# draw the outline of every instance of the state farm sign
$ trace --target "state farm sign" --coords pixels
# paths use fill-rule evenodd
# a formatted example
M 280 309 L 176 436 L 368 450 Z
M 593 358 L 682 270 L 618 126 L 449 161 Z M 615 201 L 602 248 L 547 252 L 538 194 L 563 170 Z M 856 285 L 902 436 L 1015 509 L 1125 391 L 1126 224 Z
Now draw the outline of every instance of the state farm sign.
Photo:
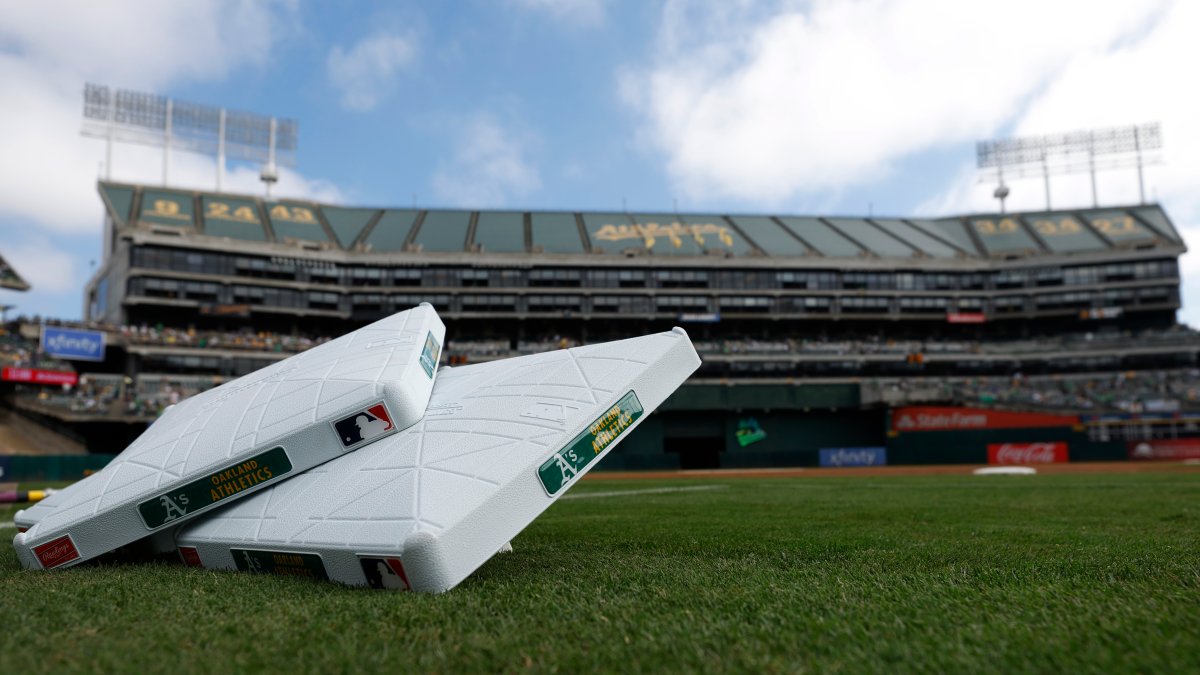
M 1017 464 L 1044 464 L 1064 462 L 1069 461 L 1067 443 L 1059 442 L 1046 442 L 1042 443 L 1005 443 L 988 445 L 988 464 L 1010 465 Z
M 1078 417 L 1072 416 L 949 407 L 913 406 L 894 409 L 892 416 L 892 430 L 899 432 L 922 431 L 942 431 L 1011 428 L 1060 427 L 1074 426 L 1079 423 Z

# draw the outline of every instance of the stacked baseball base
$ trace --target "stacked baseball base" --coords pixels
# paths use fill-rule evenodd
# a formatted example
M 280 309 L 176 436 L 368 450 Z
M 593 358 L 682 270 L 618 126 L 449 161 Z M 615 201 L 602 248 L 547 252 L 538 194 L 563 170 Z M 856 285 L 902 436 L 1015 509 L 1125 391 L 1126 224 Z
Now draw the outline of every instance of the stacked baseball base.
M 140 542 L 160 551 L 177 548 L 185 564 L 202 567 L 293 575 L 363 586 L 437 592 L 453 588 L 511 540 L 619 443 L 695 371 L 701 362 L 683 329 L 629 339 L 455 368 L 436 367 L 446 331 L 433 308 L 422 304 L 170 407 L 145 433 L 101 471 L 16 514 L 18 558 L 27 569 L 53 569 L 78 564 Z

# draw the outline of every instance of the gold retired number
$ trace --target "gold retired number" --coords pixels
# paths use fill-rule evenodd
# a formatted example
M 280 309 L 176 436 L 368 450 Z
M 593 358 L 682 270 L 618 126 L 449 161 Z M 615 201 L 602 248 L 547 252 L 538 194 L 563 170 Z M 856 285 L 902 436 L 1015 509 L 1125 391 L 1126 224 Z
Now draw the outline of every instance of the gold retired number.
M 271 207 L 269 212 L 272 219 L 277 220 L 282 220 L 300 223 L 310 223 L 314 224 L 317 222 L 314 213 L 310 208 L 295 206 L 290 207 L 284 204 L 278 204 Z
M 205 217 L 210 218 L 254 223 L 258 222 L 258 218 L 254 210 L 249 206 L 241 206 L 235 209 L 231 208 L 230 204 L 222 202 L 213 201 L 207 203 Z

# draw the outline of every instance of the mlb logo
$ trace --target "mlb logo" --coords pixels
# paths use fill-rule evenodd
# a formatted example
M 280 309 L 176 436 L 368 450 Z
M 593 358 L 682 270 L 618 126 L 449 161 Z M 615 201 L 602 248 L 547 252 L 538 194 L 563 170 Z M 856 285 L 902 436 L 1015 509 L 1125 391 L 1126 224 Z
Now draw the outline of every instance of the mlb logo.
M 341 444 L 345 450 L 350 450 L 397 431 L 389 413 L 384 403 L 381 402 L 366 409 L 358 411 L 342 419 L 331 422 Z
M 389 557 L 374 557 L 360 556 L 359 560 L 369 588 L 391 590 L 412 591 L 411 585 L 400 559 Z

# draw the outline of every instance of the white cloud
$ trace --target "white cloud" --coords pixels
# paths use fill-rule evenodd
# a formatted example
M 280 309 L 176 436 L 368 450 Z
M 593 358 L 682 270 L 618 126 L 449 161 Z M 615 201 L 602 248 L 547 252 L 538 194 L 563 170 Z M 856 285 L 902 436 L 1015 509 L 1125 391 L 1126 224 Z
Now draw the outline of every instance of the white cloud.
M 1011 124 L 1014 135 L 1040 134 L 1086 128 L 1161 121 L 1163 132 L 1163 164 L 1145 169 L 1146 199 L 1161 201 L 1178 229 L 1193 243 L 1200 242 L 1200 135 L 1200 92 L 1181 77 L 1185 64 L 1200 64 L 1200 41 L 1196 40 L 1195 27 L 1200 25 L 1200 3 L 1179 1 L 1169 7 L 1144 37 L 1105 50 L 1079 54 L 1024 105 L 1015 107 Z M 922 205 L 922 212 L 945 213 L 994 210 L 997 204 L 991 195 L 994 185 L 977 183 L 975 169 L 965 165 L 957 182 Z M 1098 195 L 1101 204 L 1127 204 L 1139 201 L 1136 172 L 1131 169 L 1098 173 Z M 1051 177 L 1052 206 L 1058 207 L 1091 206 L 1092 195 L 1088 176 Z M 1200 253 L 1188 253 L 1182 261 L 1185 306 L 1182 319 L 1200 326 Z M 1045 196 L 1041 179 L 1012 181 L 1008 207 L 1017 210 L 1044 208 Z
M 70 2 L 47 0 L 10 0 L 0 5 L 0 46 L 48 69 L 67 72 L 78 77 L 134 87 L 155 88 L 179 79 L 218 79 L 238 66 L 264 64 L 278 35 L 294 28 L 294 0 L 216 0 L 188 3 L 135 0 L 118 3 Z
M 607 0 L 509 0 L 512 4 L 530 11 L 545 12 L 557 20 L 567 23 L 582 26 L 595 26 L 603 23 L 605 19 Z
M 381 33 L 363 39 L 347 50 L 335 45 L 331 50 L 326 61 L 327 75 L 334 87 L 340 91 L 343 106 L 349 109 L 363 111 L 372 109 L 395 88 L 395 78 L 399 72 L 412 66 L 417 57 L 417 40 L 414 34 Z
M 527 147 L 536 140 L 513 125 L 504 125 L 490 115 L 480 115 L 468 121 L 455 135 L 457 139 L 451 160 L 440 163 L 433 177 L 433 187 L 438 198 L 446 203 L 458 206 L 493 207 L 505 205 L 510 197 L 524 197 L 541 186 L 539 173 L 527 156 Z
M 28 282 L 33 290 L 52 294 L 57 293 L 78 292 L 84 283 L 87 271 L 77 257 L 63 250 L 60 246 L 41 235 L 21 237 L 6 244 L 2 255 L 24 280 Z
M 148 2 L 71 4 L 69 9 L 56 2 L 21 2 L 0 4 L 0 78 L 8 91 L 20 93 L 8 98 L 0 111 L 0 144 L 6 155 L 0 166 L 0 215 L 30 220 L 55 232 L 97 232 L 101 216 L 94 183 L 103 171 L 104 143 L 80 136 L 83 84 L 90 79 L 119 86 L 158 88 L 180 81 L 221 79 L 240 66 L 263 66 L 273 45 L 294 26 L 293 3 L 228 0 L 201 4 Z M 116 146 L 113 179 L 153 183 L 161 180 L 161 151 L 140 147 Z M 215 187 L 215 163 L 211 159 L 175 152 L 172 161 L 171 184 L 208 189 Z M 337 195 L 331 185 L 284 170 L 279 190 L 294 195 Z M 233 167 L 226 188 L 259 192 L 250 169 Z M 134 32 L 138 39 L 117 39 Z
M 672 0 L 664 9 L 655 60 L 642 70 L 624 74 L 621 93 L 642 117 L 644 136 L 666 155 L 668 171 L 680 190 L 689 196 L 730 197 L 769 203 L 880 179 L 903 158 L 936 147 L 987 136 L 1011 121 L 1015 111 L 1081 58 L 1114 50 L 1142 33 L 1163 3 L 1049 2 L 1029 0 L 982 4 L 948 0 L 878 0 L 795 2 L 783 0 L 765 5 L 747 2 L 698 5 Z
M 80 137 L 83 86 L 86 81 L 138 89 L 160 90 L 186 82 L 222 80 L 241 68 L 267 68 L 274 46 L 298 29 L 294 0 L 215 0 L 192 3 L 145 0 L 116 3 L 79 3 L 16 0 L 0 3 L 0 80 L 9 94 L 0 110 L 0 148 L 4 148 L 4 161 L 0 163 L 0 219 L 33 227 L 7 227 L 0 238 L 0 250 L 33 285 L 35 290 L 13 298 L 27 313 L 78 315 L 87 258 L 98 257 L 102 214 L 94 186 L 104 157 L 103 142 Z M 118 146 L 114 163 L 114 179 L 157 184 L 161 175 L 161 152 L 147 148 Z M 211 189 L 215 184 L 213 160 L 175 152 L 172 163 L 172 184 Z M 333 186 L 284 170 L 278 191 L 295 195 L 338 196 Z M 231 190 L 259 192 L 256 170 L 234 166 L 225 185 Z

